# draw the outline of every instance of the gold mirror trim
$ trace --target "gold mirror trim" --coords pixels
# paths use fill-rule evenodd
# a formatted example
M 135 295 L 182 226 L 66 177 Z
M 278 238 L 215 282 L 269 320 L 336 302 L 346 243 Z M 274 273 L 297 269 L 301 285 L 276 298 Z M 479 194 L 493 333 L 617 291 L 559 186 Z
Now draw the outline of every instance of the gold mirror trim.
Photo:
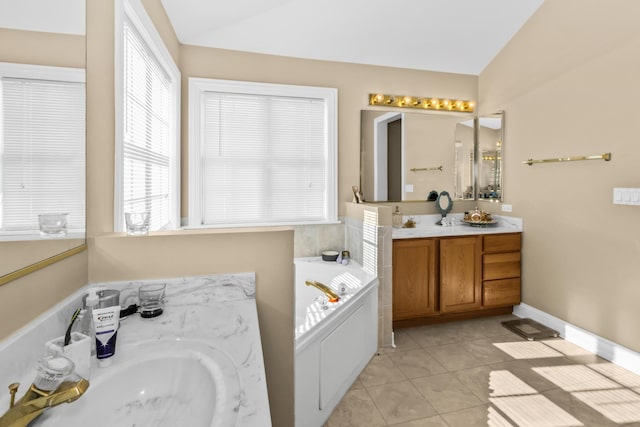
M 0 286 L 19 278 L 27 275 L 62 260 L 87 250 L 87 244 L 83 244 L 81 245 L 35 263 L 0 277 Z

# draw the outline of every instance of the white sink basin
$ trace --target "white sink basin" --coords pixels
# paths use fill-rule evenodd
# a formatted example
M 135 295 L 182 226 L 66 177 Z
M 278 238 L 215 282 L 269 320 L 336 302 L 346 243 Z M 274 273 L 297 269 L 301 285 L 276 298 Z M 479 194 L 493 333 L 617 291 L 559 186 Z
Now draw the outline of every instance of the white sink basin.
M 63 425 L 67 427 L 101 426 L 170 427 L 178 426 L 203 427 L 223 427 L 234 426 L 240 401 L 240 390 L 236 367 L 225 353 L 201 341 L 176 339 L 141 343 L 124 347 L 120 353 L 118 348 L 113 364 L 105 368 L 92 367 L 90 386 L 86 393 L 77 401 L 46 410 L 32 425 L 37 426 Z

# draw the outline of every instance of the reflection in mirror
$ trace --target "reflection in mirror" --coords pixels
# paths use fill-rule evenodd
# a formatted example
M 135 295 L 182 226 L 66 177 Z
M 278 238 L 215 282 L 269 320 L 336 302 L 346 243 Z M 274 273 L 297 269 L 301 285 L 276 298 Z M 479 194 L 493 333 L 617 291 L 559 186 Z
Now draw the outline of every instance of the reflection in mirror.
M 12 272 L 77 247 L 85 243 L 85 0 L 24 0 L 19 2 L 0 0 L 0 131 L 0 261 L 0 276 L 5 276 Z M 58 218 L 43 229 L 39 218 L 40 214 L 69 214 Z M 66 230 L 62 226 L 61 219 L 66 219 Z
M 474 120 L 470 119 L 456 123 L 454 153 L 455 159 L 454 161 L 455 185 L 454 199 L 473 200 L 475 193 L 474 155 L 475 151 Z
M 504 144 L 503 137 L 504 112 L 478 118 L 478 149 L 479 153 L 478 164 L 478 200 L 502 201 L 502 152 Z
M 454 173 L 454 154 L 451 148 L 455 138 L 456 125 L 465 114 L 461 113 L 425 112 L 415 112 L 409 113 L 397 111 L 369 110 L 361 110 L 361 145 L 360 186 L 365 201 L 426 201 L 430 192 L 435 191 L 439 193 L 444 190 L 453 193 Z

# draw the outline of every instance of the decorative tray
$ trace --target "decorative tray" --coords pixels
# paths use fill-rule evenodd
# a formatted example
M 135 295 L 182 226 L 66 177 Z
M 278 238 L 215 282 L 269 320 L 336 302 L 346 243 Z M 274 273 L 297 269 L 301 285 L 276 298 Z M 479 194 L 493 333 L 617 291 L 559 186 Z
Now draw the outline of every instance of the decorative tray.
M 474 221 L 464 219 L 461 221 L 471 226 L 475 226 L 477 227 L 491 225 L 495 224 L 498 222 L 496 220 Z

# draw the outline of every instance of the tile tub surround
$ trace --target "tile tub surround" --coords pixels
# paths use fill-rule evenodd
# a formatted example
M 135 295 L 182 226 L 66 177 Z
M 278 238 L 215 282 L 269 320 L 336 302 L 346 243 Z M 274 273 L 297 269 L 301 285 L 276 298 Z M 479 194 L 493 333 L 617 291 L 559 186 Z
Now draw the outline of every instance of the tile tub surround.
M 294 232 L 294 257 L 307 257 L 320 256 L 324 250 L 333 250 L 340 251 L 347 249 L 345 245 L 345 227 L 343 219 L 339 219 L 340 223 L 315 225 L 301 225 L 293 226 Z
M 379 311 L 378 315 L 379 325 L 379 335 L 378 344 L 380 348 L 392 345 L 392 227 L 385 225 L 376 225 L 374 229 L 371 224 L 365 227 L 364 221 L 348 217 L 345 220 L 345 245 L 350 252 L 352 259 L 363 265 L 367 265 L 374 269 L 379 281 Z
M 104 286 L 121 291 L 121 304 L 128 304 L 131 296 L 135 295 L 141 283 L 167 283 L 164 314 L 156 318 L 144 319 L 136 314 L 122 320 L 118 333 L 116 354 L 110 367 L 97 368 L 95 358 L 92 362 L 92 372 L 95 376 L 102 370 L 107 370 L 118 366 L 119 349 L 131 344 L 152 340 L 179 338 L 200 340 L 212 345 L 226 354 L 235 364 L 242 390 L 240 396 L 236 396 L 238 413 L 236 426 L 270 426 L 270 415 L 255 298 L 255 275 L 251 273 L 189 277 L 159 280 L 99 283 L 88 286 Z M 36 360 L 42 355 L 44 341 L 62 334 L 57 332 L 44 338 L 38 329 L 45 328 L 48 321 L 56 318 L 56 313 L 45 313 L 28 327 L 20 337 L 5 344 L 0 349 L 1 375 L 6 384 L 19 379 L 26 385 L 31 383 L 34 377 L 34 363 L 22 367 L 22 375 L 10 374 L 5 368 L 5 361 L 16 364 L 21 355 L 11 345 L 33 333 L 32 341 L 42 338 L 41 342 L 30 348 L 22 344 L 20 351 L 26 351 L 28 356 L 35 355 Z M 86 291 L 87 286 L 64 301 L 58 308 L 64 311 L 65 307 L 73 308 Z M 8 393 L 0 399 L 0 407 L 8 407 Z M 90 398 L 90 390 L 82 398 Z M 25 386 L 17 393 L 22 396 Z
M 441 219 L 441 215 L 416 215 L 412 216 L 416 224 L 416 228 L 393 228 L 393 239 L 399 239 L 431 237 L 458 236 L 518 232 L 523 232 L 523 220 L 520 218 L 497 215 L 492 216 L 496 220 L 498 224 L 480 227 L 471 226 L 462 222 L 464 214 L 448 214 L 447 218 L 455 218 L 455 225 L 451 226 L 441 226 L 434 224 Z M 405 215 L 403 218 L 403 224 L 410 217 Z

